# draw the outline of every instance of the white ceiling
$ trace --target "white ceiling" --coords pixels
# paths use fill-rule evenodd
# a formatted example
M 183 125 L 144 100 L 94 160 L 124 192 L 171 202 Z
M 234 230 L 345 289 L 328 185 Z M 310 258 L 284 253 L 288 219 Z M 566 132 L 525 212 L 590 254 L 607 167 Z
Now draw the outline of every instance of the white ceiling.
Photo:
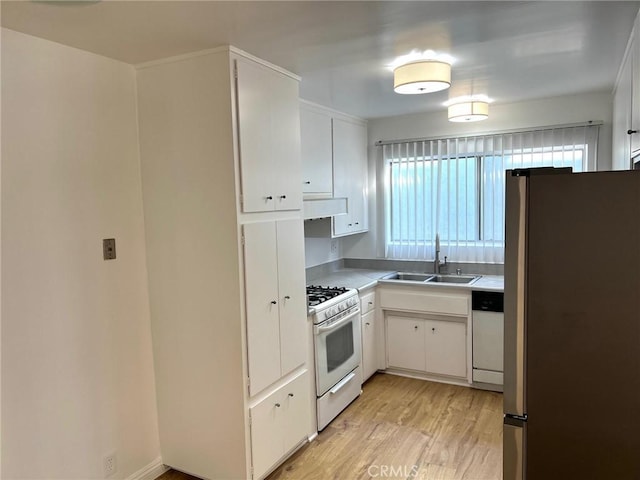
M 47 1 L 3 1 L 1 7 L 1 20 L 4 27 L 48 39 L 133 64 L 194 51 L 230 44 L 302 76 L 301 97 L 359 116 L 370 118 L 443 109 L 442 103 L 452 96 L 486 93 L 496 104 L 574 93 L 612 89 L 640 2 L 588 1 L 499 2 L 363 1 L 332 2 L 328 1 L 150 1 L 55 2 Z M 392 90 L 393 74 L 386 66 L 397 56 L 409 53 L 413 49 L 430 49 L 452 55 L 455 59 L 452 76 L 452 88 L 447 91 L 424 95 L 397 95 Z

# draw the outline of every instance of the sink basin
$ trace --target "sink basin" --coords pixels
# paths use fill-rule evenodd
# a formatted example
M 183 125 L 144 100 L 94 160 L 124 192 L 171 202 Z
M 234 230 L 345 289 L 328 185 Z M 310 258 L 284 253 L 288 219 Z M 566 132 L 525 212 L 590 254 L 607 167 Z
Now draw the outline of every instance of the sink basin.
M 390 275 L 384 278 L 386 280 L 400 280 L 405 281 L 424 282 L 429 280 L 435 276 L 433 274 L 419 273 L 410 273 L 401 272 L 394 274 Z
M 448 283 L 463 284 L 467 284 L 471 283 L 479 278 L 479 276 L 467 275 L 435 275 L 425 281 L 429 283 Z

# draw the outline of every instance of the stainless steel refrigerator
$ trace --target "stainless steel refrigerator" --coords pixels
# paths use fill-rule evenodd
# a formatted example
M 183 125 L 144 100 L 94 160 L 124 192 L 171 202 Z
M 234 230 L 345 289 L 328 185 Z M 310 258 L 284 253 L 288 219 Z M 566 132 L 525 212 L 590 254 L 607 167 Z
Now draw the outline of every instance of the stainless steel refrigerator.
M 573 173 L 568 169 L 533 169 L 506 171 L 504 410 L 503 480 L 640 480 L 640 171 Z

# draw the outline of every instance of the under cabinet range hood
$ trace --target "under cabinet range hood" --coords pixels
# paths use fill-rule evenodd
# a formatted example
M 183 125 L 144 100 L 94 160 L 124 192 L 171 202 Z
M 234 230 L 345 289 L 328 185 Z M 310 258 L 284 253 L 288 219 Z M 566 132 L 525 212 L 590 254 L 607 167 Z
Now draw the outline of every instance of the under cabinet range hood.
M 326 198 L 324 199 L 305 199 L 303 203 L 303 216 L 304 220 L 322 218 L 333 216 L 347 214 L 347 198 Z

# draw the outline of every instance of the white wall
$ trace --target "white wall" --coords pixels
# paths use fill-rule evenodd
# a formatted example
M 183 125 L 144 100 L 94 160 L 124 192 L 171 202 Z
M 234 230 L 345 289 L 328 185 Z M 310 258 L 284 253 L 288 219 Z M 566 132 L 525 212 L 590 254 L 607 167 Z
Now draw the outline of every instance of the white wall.
M 604 122 L 600 129 L 598 149 L 598 169 L 607 170 L 611 168 L 611 152 L 612 96 L 611 92 L 600 92 L 551 98 L 503 105 L 495 104 L 490 106 L 489 117 L 486 121 L 468 124 L 449 123 L 446 116 L 446 108 L 439 112 L 373 119 L 368 120 L 369 162 L 369 230 L 368 234 L 345 237 L 341 242 L 341 253 L 346 258 L 376 258 L 383 255 L 383 247 L 379 239 L 377 225 L 382 225 L 383 220 L 379 214 L 375 191 L 382 186 L 376 183 L 376 164 L 380 155 L 380 147 L 374 147 L 375 141 L 431 137 L 464 135 L 473 133 L 496 132 L 512 129 L 523 129 L 543 126 L 567 124 L 595 120 Z
M 103 477 L 103 455 L 117 453 L 117 478 L 125 478 L 159 458 L 159 450 L 150 331 L 136 115 L 135 71 L 131 66 L 51 42 L 3 29 L 2 38 L 2 478 L 82 479 Z M 117 260 L 102 260 L 102 238 L 117 238 Z
M 322 238 L 315 238 L 305 237 L 305 267 L 307 268 L 319 265 L 342 258 L 340 247 L 341 243 L 340 239 Z M 335 246 L 332 252 L 332 244 Z

